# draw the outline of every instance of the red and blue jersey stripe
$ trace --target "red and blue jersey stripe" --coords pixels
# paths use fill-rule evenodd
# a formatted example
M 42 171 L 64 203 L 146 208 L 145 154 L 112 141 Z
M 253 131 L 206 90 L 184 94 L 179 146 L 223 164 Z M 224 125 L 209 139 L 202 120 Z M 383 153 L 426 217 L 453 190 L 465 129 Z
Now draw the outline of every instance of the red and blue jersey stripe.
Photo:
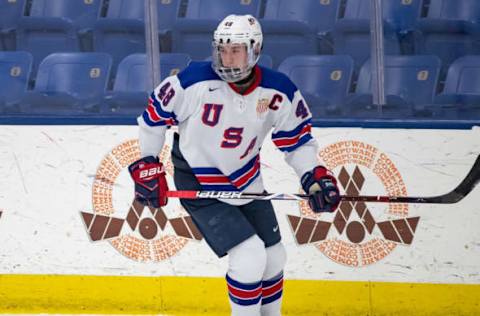
M 260 157 L 261 156 L 257 155 L 249 161 L 246 165 L 234 172 L 230 175 L 228 177 L 233 185 L 241 191 L 247 187 L 259 176 L 260 172 Z
M 260 157 L 257 155 L 249 161 L 241 168 L 226 176 L 217 168 L 208 167 L 192 168 L 192 170 L 196 177 L 202 187 L 202 190 L 238 191 L 241 191 L 250 185 L 260 174 Z
M 142 115 L 144 120 L 148 126 L 170 126 L 178 124 L 175 113 L 163 110 L 162 107 L 161 102 L 158 101 L 153 92 L 148 101 L 148 105 Z
M 312 139 L 311 132 L 311 118 L 301 123 L 294 129 L 290 131 L 280 131 L 276 133 L 272 134 L 272 139 L 274 143 L 281 151 L 286 152 L 291 152 L 307 142 Z
M 232 185 L 228 177 L 226 176 L 217 168 L 202 167 L 200 168 L 192 168 L 192 170 L 200 184 L 203 190 L 234 191 L 238 191 L 238 189 Z
M 262 283 L 261 281 L 254 283 L 242 283 L 232 279 L 232 278 L 227 275 L 226 277 L 227 283 L 230 300 L 239 305 L 246 306 L 254 305 L 259 303 L 262 297 Z
M 281 274 L 273 279 L 265 281 L 262 281 L 262 305 L 264 305 L 275 301 L 281 298 L 283 291 L 283 273 L 281 273 Z

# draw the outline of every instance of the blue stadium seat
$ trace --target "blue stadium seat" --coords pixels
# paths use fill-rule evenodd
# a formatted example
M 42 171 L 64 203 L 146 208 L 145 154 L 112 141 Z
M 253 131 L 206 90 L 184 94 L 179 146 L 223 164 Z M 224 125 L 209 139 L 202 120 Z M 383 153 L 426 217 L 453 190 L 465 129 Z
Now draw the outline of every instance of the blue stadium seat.
M 354 58 L 357 69 L 370 57 L 371 53 L 370 24 L 370 0 L 348 0 L 346 4 L 344 17 L 338 20 L 334 32 L 334 48 L 335 54 L 349 54 Z M 385 54 L 398 55 L 401 51 L 401 40 L 413 31 L 416 22 L 422 7 L 422 0 L 413 0 L 409 1 L 401 0 L 391 0 L 387 1 L 383 1 L 384 35 Z
M 0 52 L 0 106 L 1 112 L 15 112 L 24 94 L 27 89 L 29 77 L 33 60 L 31 53 L 20 51 L 16 51 L 14 52 Z
M 399 33 L 403 33 L 413 31 L 420 16 L 424 0 L 390 0 L 388 1 L 382 1 L 383 17 L 388 27 Z M 365 23 L 365 21 L 370 19 L 371 12 L 370 11 L 370 0 L 347 0 L 347 4 L 345 8 L 344 18 L 350 20 L 364 21 L 358 23 Z
M 145 109 L 147 102 L 149 93 L 153 90 L 153 87 L 149 87 L 147 80 L 148 70 L 146 54 L 138 53 L 127 56 L 119 65 L 114 87 L 112 92 L 106 95 L 105 100 L 108 105 L 107 112 L 112 113 L 125 114 L 135 116 L 139 115 Z M 160 56 L 160 64 L 161 78 L 163 79 L 168 76 L 173 75 L 184 69 L 190 62 L 190 58 L 187 54 L 163 53 Z
M 264 21 L 274 20 L 304 23 L 312 27 L 319 34 L 325 34 L 329 32 L 334 28 L 339 12 L 341 0 L 299 0 L 295 1 L 287 0 L 269 0 L 266 4 L 264 19 L 261 22 L 263 26 Z
M 99 112 L 101 107 L 112 62 L 111 58 L 108 54 L 100 53 L 55 53 L 46 57 L 40 64 L 35 87 L 33 91 L 27 93 L 22 103 L 25 113 L 60 114 L 73 114 L 95 112 Z
M 382 114 L 378 113 L 377 107 L 373 106 L 371 62 L 369 59 L 361 68 L 355 93 L 350 96 L 347 103 L 348 113 L 354 117 L 361 117 L 374 118 L 379 116 L 383 118 L 394 118 L 403 119 L 415 115 L 417 109 L 422 109 L 427 105 L 431 105 L 435 94 L 440 71 L 441 63 L 438 57 L 434 56 L 385 56 L 385 86 L 386 104 L 382 110 Z
M 258 0 L 238 0 L 234 1 L 202 0 L 189 0 L 186 13 L 186 17 L 177 19 L 172 35 L 172 52 L 189 54 L 193 60 L 201 61 L 211 55 L 212 51 L 211 43 L 213 32 L 220 21 L 229 14 L 250 14 L 256 17 L 259 17 L 262 1 Z
M 211 19 L 218 20 L 217 23 L 229 14 L 251 14 L 252 16 L 259 17 L 261 8 L 261 0 L 230 0 L 226 1 L 210 0 L 189 0 L 187 5 L 186 16 L 187 19 Z
M 283 30 L 298 29 L 298 24 L 305 24 L 314 31 L 317 37 L 318 45 L 320 52 L 327 54 L 332 54 L 333 41 L 330 35 L 339 14 L 341 0 L 299 0 L 295 1 L 285 0 L 270 0 L 266 2 L 265 15 L 261 22 L 264 27 L 268 28 L 268 24 L 275 23 L 279 23 L 283 26 Z
M 300 55 L 286 58 L 279 67 L 278 70 L 288 75 L 297 86 L 305 98 L 314 118 L 321 118 L 327 116 L 337 115 L 341 114 L 344 104 L 346 100 L 351 82 L 353 71 L 353 61 L 351 57 L 346 55 L 309 55 Z
M 145 37 L 144 14 L 144 1 L 120 0 L 109 0 L 109 4 L 106 12 L 106 16 L 99 18 L 95 26 L 94 33 L 94 50 L 98 52 L 106 52 L 113 56 L 113 63 L 112 74 L 115 74 L 118 64 L 127 56 L 136 53 L 144 53 L 146 49 Z M 157 6 L 158 12 L 158 29 L 160 40 L 160 45 L 161 51 L 170 51 L 171 32 L 179 11 L 181 0 L 158 0 Z
M 262 23 L 262 30 L 264 35 L 263 44 L 263 52 L 272 57 L 273 63 L 273 68 L 277 68 L 281 62 L 290 56 L 297 55 L 313 55 L 318 53 L 316 38 L 315 32 L 305 24 L 300 23 L 293 25 L 289 25 L 287 29 L 281 21 L 270 21 L 267 23 Z
M 29 16 L 24 16 L 18 21 L 17 40 L 17 49 L 31 52 L 34 58 L 33 73 L 36 73 L 39 63 L 47 56 L 52 53 L 59 52 L 76 52 L 81 51 L 83 46 L 91 47 L 91 40 L 89 45 L 86 36 L 91 31 L 98 14 L 100 7 L 100 0 L 71 0 L 67 1 L 63 0 L 32 0 L 29 12 Z
M 9 29 L 13 29 L 16 27 L 18 20 L 23 14 L 25 2 L 27 0 L 18 0 L 14 1 L 10 0 L 0 0 L 0 30 Z
M 32 0 L 32 4 L 30 10 L 30 17 L 53 18 L 61 18 L 70 20 L 78 31 L 87 29 L 91 30 L 98 16 L 101 5 L 101 0 L 67 0 L 69 1 L 61 0 Z
M 25 4 L 26 0 L 0 0 L 0 50 L 15 50 L 15 30 L 17 26 L 18 21 L 23 14 L 25 8 Z
M 441 106 L 435 108 L 434 113 L 441 117 L 469 119 L 476 119 L 480 118 L 480 56 L 469 55 L 460 58 L 454 61 L 448 70 L 444 88 L 441 94 L 437 95 L 434 103 Z
M 258 63 L 258 65 L 263 66 L 261 67 L 272 68 L 273 66 L 273 61 L 271 56 L 265 54 L 261 54 Z
M 465 55 L 476 54 L 480 54 L 480 43 L 478 34 L 480 33 L 480 1 L 476 0 L 436 0 L 430 2 L 428 13 L 426 17 L 420 19 L 417 25 L 418 30 L 415 43 L 416 51 L 417 54 L 433 54 L 439 56 L 442 61 L 445 71 L 455 59 Z

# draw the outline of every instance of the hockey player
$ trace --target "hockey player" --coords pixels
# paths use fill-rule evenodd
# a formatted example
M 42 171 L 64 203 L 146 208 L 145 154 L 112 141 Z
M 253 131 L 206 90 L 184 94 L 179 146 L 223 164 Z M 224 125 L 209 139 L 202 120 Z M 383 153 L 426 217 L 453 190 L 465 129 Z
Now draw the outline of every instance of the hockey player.
M 300 177 L 303 188 L 310 195 L 309 204 L 314 212 L 334 212 L 339 202 L 339 192 L 334 176 L 316 160 L 317 144 L 311 135 L 310 112 L 301 94 L 289 78 L 283 74 L 257 65 L 262 47 L 263 36 L 259 22 L 250 15 L 228 15 L 218 26 L 214 33 L 212 62 L 193 62 L 177 75 L 166 78 L 151 94 L 146 111 L 138 118 L 140 147 L 142 158 L 128 167 L 135 183 L 136 198 L 142 203 L 160 207 L 167 204 L 165 193 L 168 189 L 162 164 L 157 157 L 163 146 L 167 127 L 177 124 L 179 133 L 175 134 L 172 155 L 176 188 L 180 190 L 207 190 L 264 192 L 260 171 L 260 149 L 267 134 L 271 132 L 273 142 L 285 155 L 285 159 Z M 283 272 L 286 256 L 274 210 L 270 201 L 200 199 L 196 200 L 181 200 L 182 205 L 190 215 L 212 250 L 220 257 L 228 254 L 228 268 L 226 279 L 232 315 L 280 315 L 283 283 Z

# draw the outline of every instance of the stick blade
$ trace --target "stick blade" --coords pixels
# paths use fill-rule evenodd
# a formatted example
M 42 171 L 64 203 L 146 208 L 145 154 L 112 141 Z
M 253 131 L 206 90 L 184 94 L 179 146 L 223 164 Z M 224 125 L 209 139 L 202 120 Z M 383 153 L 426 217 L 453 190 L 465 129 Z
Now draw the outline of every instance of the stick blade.
M 467 175 L 464 179 L 454 190 L 447 194 L 443 196 L 438 196 L 437 198 L 444 200 L 439 203 L 454 203 L 458 202 L 471 192 L 480 181 L 480 155 L 479 155 L 473 165 L 471 169 Z

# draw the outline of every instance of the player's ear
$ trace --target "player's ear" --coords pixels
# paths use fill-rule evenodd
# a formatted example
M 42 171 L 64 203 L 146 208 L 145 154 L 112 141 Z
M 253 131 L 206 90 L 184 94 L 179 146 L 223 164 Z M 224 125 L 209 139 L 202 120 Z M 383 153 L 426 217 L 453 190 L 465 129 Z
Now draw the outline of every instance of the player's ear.
M 254 49 L 254 53 L 256 54 L 260 54 L 262 47 L 261 48 L 258 42 L 256 45 L 255 43 Z M 263 47 L 263 44 L 262 45 Z

